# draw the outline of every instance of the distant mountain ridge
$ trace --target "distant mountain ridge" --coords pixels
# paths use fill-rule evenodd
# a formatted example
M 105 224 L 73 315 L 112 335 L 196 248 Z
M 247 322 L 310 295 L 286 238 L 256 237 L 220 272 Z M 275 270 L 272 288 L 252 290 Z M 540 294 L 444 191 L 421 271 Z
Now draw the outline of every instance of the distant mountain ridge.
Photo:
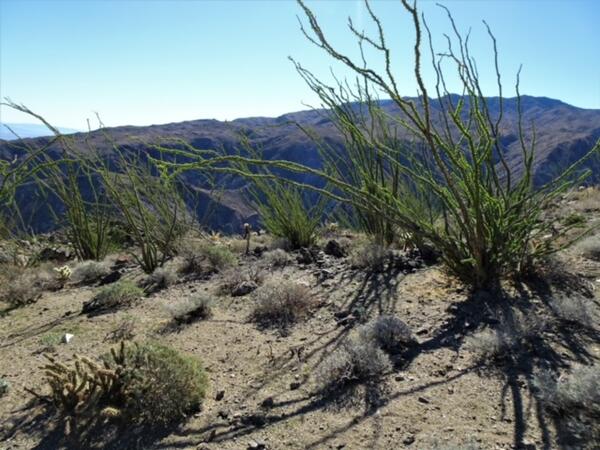
M 47 127 L 42 124 L 28 123 L 0 123 L 0 139 L 5 140 L 14 140 L 19 139 L 15 136 L 15 132 L 20 138 L 31 138 L 48 136 L 50 133 Z M 64 134 L 71 134 L 80 132 L 80 130 L 62 127 L 57 128 Z
M 164 139 L 181 139 L 199 149 L 210 149 L 223 148 L 227 151 L 233 151 L 239 143 L 239 133 L 243 132 L 249 139 L 251 145 L 260 148 L 265 159 L 272 160 L 277 159 L 294 161 L 313 167 L 320 167 L 321 159 L 317 146 L 297 125 L 310 129 L 331 145 L 343 147 L 343 140 L 335 126 L 328 118 L 326 110 L 307 110 L 282 115 L 274 118 L 262 117 L 241 118 L 228 122 L 213 120 L 197 120 L 149 126 L 123 126 L 106 129 L 115 143 L 124 149 L 144 152 L 150 150 L 150 145 Z M 535 123 L 536 145 L 537 152 L 534 164 L 534 181 L 538 186 L 544 183 L 585 154 L 600 137 L 600 110 L 578 108 L 552 98 L 523 96 L 521 102 L 524 126 L 528 129 L 531 123 Z M 238 231 L 241 223 L 248 221 L 256 221 L 256 215 L 242 198 L 247 181 L 230 175 L 221 175 L 216 179 L 221 192 L 221 197 L 212 197 L 217 206 L 209 225 L 214 228 L 230 232 Z M 521 151 L 519 146 L 517 98 L 504 99 L 501 133 L 506 159 L 517 175 L 521 169 Z M 97 148 L 108 159 L 113 150 L 102 131 L 72 134 L 74 140 L 83 144 L 83 140 Z M 193 173 L 184 176 L 187 186 L 208 197 L 212 195 L 201 177 Z M 594 158 L 586 162 L 586 166 L 594 171 L 589 183 L 600 183 L 600 160 Z M 11 159 L 14 155 L 16 142 L 0 142 L 0 158 Z M 380 105 L 389 114 L 401 114 L 396 105 L 390 100 L 383 100 Z M 492 117 L 499 113 L 499 98 L 489 97 L 487 101 Z M 25 140 L 30 144 L 39 145 L 49 142 L 45 137 Z M 34 228 L 39 228 L 44 219 L 31 218 Z M 310 183 L 316 181 L 308 176 L 299 176 L 302 181 Z M 22 203 L 28 204 L 27 194 L 23 194 Z M 432 101 L 435 114 L 436 101 Z

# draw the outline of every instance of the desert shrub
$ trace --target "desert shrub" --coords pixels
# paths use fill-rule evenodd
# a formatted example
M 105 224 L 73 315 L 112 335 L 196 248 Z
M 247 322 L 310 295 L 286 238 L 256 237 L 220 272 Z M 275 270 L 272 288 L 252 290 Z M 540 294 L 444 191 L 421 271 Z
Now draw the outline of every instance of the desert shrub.
M 10 383 L 4 379 L 5 378 L 0 377 L 0 397 L 1 397 L 8 393 L 10 389 Z
M 213 299 L 205 293 L 200 293 L 179 300 L 174 303 L 167 306 L 169 312 L 173 319 L 173 321 L 180 324 L 185 323 L 190 323 L 197 320 L 202 320 L 210 318 L 212 315 L 212 309 Z
M 253 283 L 254 287 L 257 287 L 263 283 L 264 275 L 262 268 L 257 265 L 250 265 L 248 266 L 231 268 L 223 272 L 219 286 L 220 293 L 227 295 L 231 294 L 243 283 Z
M 577 296 L 566 297 L 562 296 L 553 298 L 550 304 L 551 307 L 558 317 L 565 321 L 583 325 L 589 327 L 593 325 L 594 321 L 594 312 L 591 306 L 591 302 L 587 299 Z
M 208 264 L 210 269 L 217 271 L 220 271 L 235 264 L 237 260 L 235 256 L 227 247 L 220 245 L 208 245 L 203 247 L 202 253 Z
M 563 224 L 568 227 L 570 227 L 582 225 L 586 223 L 586 218 L 582 214 L 576 213 L 571 213 L 563 219 Z
M 122 318 L 110 332 L 106 334 L 105 340 L 112 342 L 118 342 L 131 340 L 135 337 L 135 333 L 136 319 L 131 316 L 127 315 Z
M 181 420 L 187 413 L 197 410 L 200 406 L 206 390 L 207 378 L 203 368 L 198 360 L 183 355 L 171 348 L 152 343 L 127 346 L 123 342 L 119 348 L 111 350 L 110 354 L 103 356 L 101 364 L 88 358 L 76 356 L 75 363 L 70 366 L 59 362 L 47 355 L 49 362 L 44 368 L 46 378 L 51 389 L 53 403 L 64 421 L 67 432 L 84 429 L 100 420 L 118 420 L 129 423 L 159 425 Z
M 177 282 L 177 275 L 173 269 L 166 267 L 158 267 L 149 275 L 145 281 L 146 290 L 151 291 L 155 291 L 165 289 L 173 285 Z
M 276 248 L 278 249 L 271 250 L 264 253 L 262 257 L 264 261 L 267 266 L 276 268 L 280 267 L 284 267 L 292 262 L 290 255 L 284 250 L 280 248 Z
M 100 291 L 89 301 L 83 304 L 83 312 L 86 313 L 111 309 L 129 305 L 140 298 L 144 295 L 144 291 L 140 288 L 130 281 L 122 280 L 115 283 L 102 287 Z
M 232 266 L 237 262 L 237 258 L 230 249 L 230 248 L 213 239 L 195 239 L 183 242 L 178 249 L 178 253 L 183 260 L 179 270 L 183 273 L 190 274 L 192 273 L 201 274 L 207 271 L 220 271 Z
M 37 301 L 42 294 L 41 289 L 33 283 L 32 283 L 30 278 L 24 277 L 19 277 L 11 282 L 9 285 L 5 286 L 1 299 L 12 306 L 22 306 Z
M 569 438 L 579 445 L 575 448 L 594 449 L 600 441 L 600 365 L 596 364 L 589 366 L 577 366 L 568 374 L 559 378 L 549 371 L 544 371 L 537 375 L 534 382 L 539 398 L 546 409 L 558 418 L 561 425 L 569 434 Z
M 477 353 L 482 361 L 494 361 L 499 362 L 503 360 L 515 357 L 520 353 L 532 347 L 536 339 L 540 337 L 546 326 L 546 321 L 533 314 L 525 315 L 515 311 L 501 318 L 498 324 L 492 328 L 488 328 L 478 333 L 471 336 L 467 339 L 467 348 Z
M 346 339 L 339 348 L 335 350 L 322 362 L 317 371 L 316 377 L 321 393 L 327 396 L 334 395 L 356 384 L 368 384 L 373 385 L 380 384 L 385 374 L 391 370 L 392 366 L 388 356 L 369 339 L 360 336 Z
M 91 261 L 83 261 L 75 266 L 71 277 L 74 282 L 82 284 L 92 284 L 103 278 L 110 273 L 110 268 L 105 262 Z
M 252 315 L 252 319 L 257 322 L 260 326 L 278 328 L 285 333 L 295 323 L 308 315 L 310 310 L 314 303 L 309 289 L 305 286 L 292 281 L 277 278 L 270 280 L 261 287 L 255 291 L 255 299 L 256 303 Z
M 392 315 L 381 315 L 373 321 L 367 324 L 362 328 L 361 333 L 364 340 L 371 340 L 380 348 L 389 353 L 401 353 L 416 344 L 416 340 L 409 326 L 397 317 Z
M 378 244 L 372 242 L 368 242 L 359 246 L 353 250 L 350 256 L 350 261 L 353 266 L 359 268 L 377 272 L 383 270 L 384 268 L 387 256 L 387 252 L 385 248 Z
M 13 266 L 5 266 L 6 270 L 3 275 L 4 281 L 0 287 L 0 300 L 12 306 L 17 307 L 36 302 L 41 297 L 43 290 L 54 290 L 60 287 L 56 277 L 48 270 L 41 268 L 24 269 Z
M 577 244 L 577 247 L 579 251 L 585 258 L 597 261 L 600 261 L 600 235 L 590 236 L 591 237 L 586 238 Z

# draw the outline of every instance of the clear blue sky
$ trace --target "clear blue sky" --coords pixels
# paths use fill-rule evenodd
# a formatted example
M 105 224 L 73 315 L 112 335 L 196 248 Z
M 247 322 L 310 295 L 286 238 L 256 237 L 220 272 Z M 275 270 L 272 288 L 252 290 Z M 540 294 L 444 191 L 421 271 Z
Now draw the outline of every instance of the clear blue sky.
M 301 12 L 293 0 L 148 1 L 104 0 L 0 0 L 0 95 L 25 104 L 57 125 L 85 129 L 86 120 L 98 112 L 107 125 L 162 123 L 203 118 L 231 119 L 248 116 L 273 116 L 305 108 L 302 102 L 317 106 L 316 100 L 286 57 L 292 56 L 317 73 L 327 77 L 331 66 L 341 77 L 348 74 L 303 38 L 295 16 Z M 500 62 L 508 94 L 513 94 L 514 73 L 523 62 L 522 93 L 556 98 L 580 107 L 600 109 L 600 0 L 473 0 L 467 1 L 445 0 L 463 31 L 473 26 L 472 43 L 487 94 L 495 94 L 489 51 L 490 45 L 480 19 L 486 19 L 496 34 L 501 55 Z M 410 56 L 414 35 L 398 0 L 373 0 L 373 6 L 383 19 L 393 53 L 394 66 L 405 95 L 415 95 Z M 356 45 L 344 28 L 348 14 L 368 29 L 362 2 L 353 0 L 321 0 L 310 2 L 335 44 L 355 55 Z M 443 12 L 432 2 L 420 2 L 436 37 L 450 31 Z M 4 122 L 22 122 L 31 120 L 3 108 L 0 119 Z

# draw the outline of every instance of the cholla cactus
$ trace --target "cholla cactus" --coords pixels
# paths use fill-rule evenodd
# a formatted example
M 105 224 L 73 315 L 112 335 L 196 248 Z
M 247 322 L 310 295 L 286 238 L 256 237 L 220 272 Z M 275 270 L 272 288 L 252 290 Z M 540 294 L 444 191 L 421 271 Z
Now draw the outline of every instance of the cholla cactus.
M 71 268 L 70 267 L 65 265 L 65 266 L 54 268 L 54 270 L 57 274 L 57 277 L 59 281 L 63 283 L 67 281 L 71 278 L 72 272 Z

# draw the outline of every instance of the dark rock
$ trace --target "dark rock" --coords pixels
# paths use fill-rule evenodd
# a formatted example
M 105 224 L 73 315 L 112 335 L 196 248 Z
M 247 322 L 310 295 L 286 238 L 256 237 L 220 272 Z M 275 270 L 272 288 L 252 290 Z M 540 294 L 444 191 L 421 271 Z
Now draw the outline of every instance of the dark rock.
M 267 419 L 265 415 L 261 414 L 251 414 L 241 417 L 241 421 L 244 425 L 248 425 L 256 427 L 262 427 L 267 423 Z
M 229 411 L 225 410 L 219 410 L 217 414 L 217 416 L 223 419 L 227 419 L 229 416 Z
M 216 395 L 215 398 L 216 401 L 219 401 L 223 399 L 225 394 L 225 391 L 223 390 L 219 390 Z
M 344 248 L 340 245 L 338 241 L 334 240 L 329 240 L 331 241 L 328 241 L 323 251 L 327 254 L 337 258 L 341 258 L 346 256 L 346 252 Z
M 427 397 L 420 396 L 419 398 L 418 396 L 418 401 L 421 403 L 425 404 L 429 404 L 430 403 L 429 399 L 425 398 Z
M 101 286 L 113 283 L 117 281 L 121 278 L 122 274 L 117 270 L 114 270 L 100 280 L 99 285 Z
M 258 285 L 253 281 L 243 281 L 234 288 L 231 295 L 235 297 L 239 296 L 243 296 L 248 294 L 252 292 L 257 289 Z
M 298 252 L 297 261 L 300 264 L 310 264 L 314 262 L 316 258 L 316 254 L 315 256 L 309 249 L 305 248 L 301 248 Z
M 272 408 L 274 405 L 274 401 L 273 397 L 267 397 L 261 404 L 262 407 L 267 408 Z
M 291 383 L 290 384 L 290 390 L 296 390 L 300 388 L 301 384 L 301 383 L 296 381 Z
M 74 257 L 73 253 L 71 249 L 65 246 L 59 247 L 47 247 L 43 249 L 39 252 L 37 256 L 40 261 L 54 261 L 60 263 L 66 262 Z
M 261 257 L 266 251 L 268 251 L 268 247 L 264 246 L 256 246 L 253 251 L 254 255 Z

